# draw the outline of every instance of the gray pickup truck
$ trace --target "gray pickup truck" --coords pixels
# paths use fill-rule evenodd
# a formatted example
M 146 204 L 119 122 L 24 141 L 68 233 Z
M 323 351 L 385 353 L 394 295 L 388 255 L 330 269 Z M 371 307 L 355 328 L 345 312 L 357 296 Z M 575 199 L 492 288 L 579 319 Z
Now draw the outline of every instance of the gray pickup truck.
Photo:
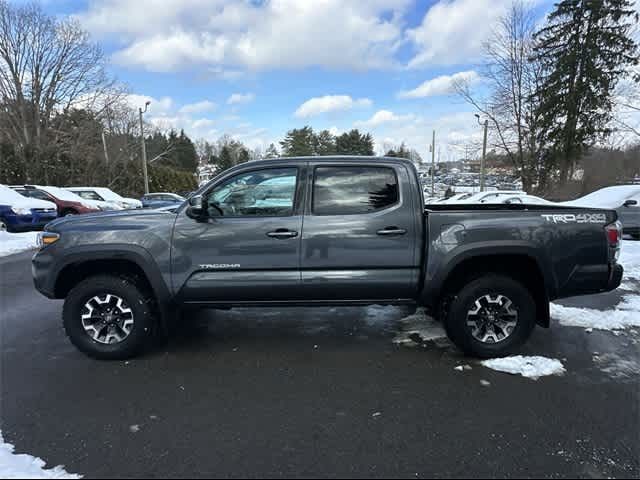
M 175 211 L 129 211 L 61 218 L 49 224 L 40 237 L 41 248 L 32 259 L 35 287 L 48 298 L 64 299 L 63 324 L 73 344 L 88 355 L 102 359 L 124 359 L 138 354 L 155 332 L 166 335 L 180 310 L 189 306 L 225 309 L 236 307 L 396 304 L 421 305 L 442 321 L 451 340 L 467 354 L 482 357 L 505 356 L 524 342 L 536 325 L 549 327 L 549 301 L 563 297 L 597 293 L 618 288 L 623 268 L 617 263 L 622 233 L 615 211 L 529 205 L 431 205 L 426 211 L 416 169 L 410 161 L 393 158 L 349 157 L 280 158 L 247 163 L 228 169 L 198 191 Z

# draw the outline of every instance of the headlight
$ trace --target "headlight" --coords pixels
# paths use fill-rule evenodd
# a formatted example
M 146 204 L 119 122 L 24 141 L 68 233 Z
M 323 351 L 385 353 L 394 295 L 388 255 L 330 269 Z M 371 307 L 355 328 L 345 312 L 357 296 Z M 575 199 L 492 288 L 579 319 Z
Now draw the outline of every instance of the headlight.
M 27 208 L 16 207 L 12 207 L 11 209 L 15 214 L 20 215 L 27 215 L 31 214 L 31 209 Z
M 60 235 L 56 233 L 52 232 L 43 231 L 38 234 L 37 241 L 37 245 L 40 249 L 52 244 L 58 241 L 60 237 Z

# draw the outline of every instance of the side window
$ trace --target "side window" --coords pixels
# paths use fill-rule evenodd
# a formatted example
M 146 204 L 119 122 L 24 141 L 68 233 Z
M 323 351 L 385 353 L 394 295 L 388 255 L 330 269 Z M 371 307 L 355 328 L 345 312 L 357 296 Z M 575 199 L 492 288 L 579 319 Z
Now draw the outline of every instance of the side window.
M 369 213 L 387 208 L 399 202 L 399 194 L 397 177 L 393 169 L 388 167 L 379 167 L 349 166 L 331 167 L 316 167 L 313 189 L 313 201 L 312 212 L 317 215 L 337 215 Z
M 293 212 L 297 180 L 297 167 L 285 168 L 263 169 L 240 174 L 215 187 L 207 196 L 206 203 L 210 216 L 291 216 Z

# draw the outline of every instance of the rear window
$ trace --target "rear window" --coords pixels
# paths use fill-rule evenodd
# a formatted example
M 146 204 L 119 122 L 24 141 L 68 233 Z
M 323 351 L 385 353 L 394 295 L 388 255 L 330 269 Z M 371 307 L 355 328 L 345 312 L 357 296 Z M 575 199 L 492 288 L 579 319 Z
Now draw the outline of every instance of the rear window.
M 334 167 L 316 167 L 315 172 L 313 191 L 313 213 L 317 215 L 339 215 L 368 213 L 385 209 L 399 202 L 398 182 L 394 169 L 387 167 L 345 166 Z

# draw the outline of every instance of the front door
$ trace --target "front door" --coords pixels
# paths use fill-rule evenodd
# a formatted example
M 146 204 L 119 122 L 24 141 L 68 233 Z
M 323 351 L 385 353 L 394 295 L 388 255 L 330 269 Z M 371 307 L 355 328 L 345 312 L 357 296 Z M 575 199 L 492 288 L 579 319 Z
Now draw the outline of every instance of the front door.
M 295 298 L 300 286 L 299 262 L 302 228 L 302 213 L 299 207 L 302 193 L 299 180 L 304 168 L 298 165 L 247 169 L 224 178 L 203 194 L 203 204 L 206 210 L 205 217 L 197 220 L 189 217 L 184 211 L 179 214 L 175 224 L 172 255 L 173 287 L 186 302 L 230 302 L 273 301 Z

